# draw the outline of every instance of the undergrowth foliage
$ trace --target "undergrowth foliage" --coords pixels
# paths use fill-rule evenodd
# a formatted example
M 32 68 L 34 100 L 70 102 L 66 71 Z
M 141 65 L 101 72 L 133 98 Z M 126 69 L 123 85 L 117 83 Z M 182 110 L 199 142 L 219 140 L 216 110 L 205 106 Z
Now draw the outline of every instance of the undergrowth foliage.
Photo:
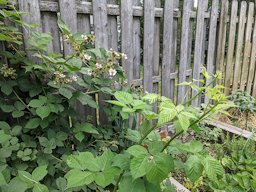
M 9 19 L 19 25 L 25 27 L 20 18 L 20 14 L 15 8 L 4 1 L 0 1 L 9 8 L 0 11 L 1 27 L 3 33 L 0 37 L 8 47 L 6 51 L 0 52 L 5 58 L 0 64 L 1 79 L 0 84 L 1 89 L 0 98 L 0 135 L 0 189 L 5 192 L 24 191 L 44 192 L 51 191 L 116 191 L 125 192 L 136 191 L 140 192 L 147 191 L 171 191 L 164 182 L 176 167 L 176 161 L 172 146 L 177 137 L 191 129 L 199 130 L 198 124 L 206 118 L 221 111 L 229 106 L 226 98 L 222 92 L 223 87 L 218 85 L 213 86 L 215 80 L 221 78 L 219 72 L 212 77 L 204 70 L 204 77 L 203 84 L 211 78 L 211 82 L 200 88 L 191 83 L 184 83 L 199 92 L 194 98 L 179 105 L 175 105 L 170 99 L 154 94 L 139 95 L 128 88 L 122 87 L 118 91 L 113 88 L 114 81 L 120 79 L 121 86 L 124 77 L 122 69 L 119 65 L 119 61 L 127 56 L 117 52 L 94 48 L 95 36 L 83 34 L 72 34 L 67 26 L 61 20 L 57 21 L 63 36 L 63 40 L 73 48 L 73 53 L 65 58 L 61 54 L 47 53 L 47 46 L 52 38 L 49 34 L 41 33 L 33 33 L 29 41 L 35 59 L 31 60 L 18 47 L 21 43 L 20 35 L 18 31 L 5 25 L 5 19 Z M 186 151 L 192 153 L 186 162 L 186 173 L 191 180 L 195 181 L 205 172 L 211 181 L 215 181 L 223 176 L 223 169 L 218 161 L 206 154 L 200 154 L 201 143 L 180 144 L 176 149 L 181 152 Z M 93 108 L 99 108 L 91 94 L 103 93 L 111 95 L 113 99 L 108 100 L 109 107 L 105 109 L 110 123 L 105 125 L 94 125 L 88 119 L 84 119 L 76 110 L 77 103 Z M 200 108 L 195 108 L 190 105 L 191 101 L 202 94 L 204 92 L 211 101 Z M 173 124 L 175 128 L 175 133 L 169 136 L 161 134 L 156 130 L 167 124 Z M 159 113 L 152 112 L 152 103 L 157 103 L 159 107 Z

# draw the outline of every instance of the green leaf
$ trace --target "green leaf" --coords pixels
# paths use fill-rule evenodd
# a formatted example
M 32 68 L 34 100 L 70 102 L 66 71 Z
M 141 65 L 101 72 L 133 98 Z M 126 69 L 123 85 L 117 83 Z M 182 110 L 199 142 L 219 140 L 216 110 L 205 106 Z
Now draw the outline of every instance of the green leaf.
M 33 118 L 31 119 L 26 123 L 25 128 L 29 129 L 33 129 L 38 127 L 40 125 L 41 121 L 39 118 Z
M 144 156 L 146 156 L 148 153 L 146 149 L 140 145 L 134 145 L 129 148 L 127 150 L 128 153 L 135 157 Z
M 58 188 L 61 192 L 64 192 L 67 186 L 67 183 L 65 178 L 61 177 L 60 177 L 56 179 L 56 184 Z
M 43 106 L 41 107 L 36 109 L 36 114 L 42 119 L 43 119 L 49 116 L 51 112 L 51 109 L 47 106 Z
M 40 166 L 36 168 L 32 173 L 32 178 L 37 181 L 41 181 L 47 174 L 48 173 L 47 168 L 47 166 Z
M 143 180 L 139 178 L 140 179 L 133 180 L 131 176 L 124 176 L 120 182 L 119 187 L 119 192 L 147 192 L 145 188 L 144 182 Z M 156 190 L 155 192 L 157 192 Z
M 113 162 L 112 166 L 118 167 L 122 169 L 123 170 L 125 170 L 129 168 L 130 160 L 130 155 L 126 153 L 124 154 L 117 154 L 113 160 Z
M 140 131 L 129 129 L 128 128 L 126 138 L 132 141 L 137 143 L 138 142 L 140 141 L 141 137 L 140 133 L 138 132 Z
M 91 172 L 85 171 L 86 172 L 76 169 L 71 169 L 65 176 L 65 177 L 67 180 L 67 189 L 75 187 L 81 187 L 85 185 L 88 185 L 93 182 L 95 178 L 95 174 Z
M 180 144 L 180 143 L 176 145 L 173 145 L 180 150 L 181 150 L 191 153 L 198 153 L 202 151 L 203 149 L 203 144 L 201 142 L 197 141 L 192 141 L 184 144 Z
M 198 156 L 194 155 L 193 155 L 189 157 L 185 164 L 185 172 L 188 178 L 193 182 L 197 181 L 201 176 L 203 171 L 203 166 L 201 162 L 201 160 Z
M 2 144 L 11 139 L 12 137 L 13 136 L 4 133 L 4 130 L 0 130 L 0 143 Z
M 30 101 L 28 105 L 29 106 L 34 108 L 38 108 L 44 105 L 46 103 L 42 100 L 36 99 L 34 99 Z
M 64 21 L 61 20 L 59 16 L 58 18 L 58 22 L 57 23 L 59 27 L 63 34 L 70 34 L 71 33 L 69 28 L 68 27 L 64 22 Z
M 215 181 L 219 180 L 218 179 L 218 177 L 222 178 L 224 174 L 224 170 L 219 161 L 210 156 L 208 156 L 203 160 L 202 164 L 203 163 L 205 170 L 206 173 L 210 180 Z
M 6 122 L 4 121 L 0 121 L 0 129 L 7 131 L 11 129 L 10 125 Z
M 48 188 L 46 188 L 48 187 L 44 185 L 39 183 L 36 183 L 33 188 L 33 192 L 49 192 Z
M 130 167 L 131 173 L 134 180 L 145 175 L 146 175 L 146 171 L 148 164 L 148 156 L 144 154 L 141 154 L 137 156 L 137 152 L 134 153 L 136 153 L 136 157 L 135 157 L 131 160 Z
M 6 184 L 7 184 L 6 180 L 3 174 L 0 172 L 0 186 L 2 186 Z
M 147 94 L 141 98 L 144 99 L 142 100 L 149 101 L 150 103 L 154 103 L 160 99 L 160 96 L 158 94 L 150 93 L 151 94 Z
M 80 94 L 79 92 L 77 98 L 81 103 L 83 105 L 87 105 L 93 108 L 98 108 L 98 106 L 94 99 L 92 97 L 86 94 L 80 92 Z
M 120 102 L 124 104 L 131 104 L 133 101 L 133 97 L 130 93 L 123 91 L 118 91 L 114 93 L 115 98 Z
M 109 168 L 105 170 L 96 174 L 95 179 L 95 183 L 100 186 L 104 188 L 114 182 L 115 175 L 116 176 L 120 175 L 120 173 L 119 169 L 115 168 Z
M 158 122 L 158 126 L 161 125 L 162 125 L 173 120 L 176 117 L 177 113 L 176 109 L 174 108 L 166 108 L 159 113 Z
M 12 114 L 13 118 L 18 118 L 24 116 L 24 112 L 22 111 L 20 111 L 16 110 L 18 111 L 13 111 Z
M 61 87 L 59 90 L 59 92 L 60 94 L 68 99 L 70 99 L 71 98 L 73 94 L 72 93 L 69 89 Z
M 85 123 L 81 124 L 77 123 L 75 126 L 75 130 L 76 132 L 79 131 L 88 133 L 93 134 L 99 134 L 99 132 L 95 129 L 93 125 L 89 123 Z
M 185 131 L 183 132 L 186 132 L 190 125 L 190 122 L 186 115 L 185 115 L 181 113 L 178 115 L 178 119 L 182 129 Z
M 107 100 L 109 101 L 105 101 L 107 102 L 114 105 L 121 107 L 126 107 L 126 105 L 118 101 L 114 100 Z
M 81 132 L 79 132 L 75 134 L 75 138 L 79 141 L 80 141 L 81 143 L 84 138 L 85 137 L 83 133 Z
M 146 177 L 147 179 L 150 183 L 159 184 L 165 179 L 167 178 L 169 174 L 174 168 L 174 163 L 172 158 L 170 155 L 162 153 L 159 153 L 154 156 L 150 156 L 149 160 L 148 165 L 146 168 Z

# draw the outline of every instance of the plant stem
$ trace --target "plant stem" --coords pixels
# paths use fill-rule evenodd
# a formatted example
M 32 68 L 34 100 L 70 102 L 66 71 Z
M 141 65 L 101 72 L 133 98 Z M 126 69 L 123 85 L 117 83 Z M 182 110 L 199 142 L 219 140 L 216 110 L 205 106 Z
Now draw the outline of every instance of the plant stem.
M 124 170 L 120 175 L 113 190 L 113 192 L 116 192 L 118 188 L 118 186 L 124 174 Z
M 181 104 L 184 105 L 188 104 L 200 95 L 205 89 L 201 89 L 197 94 L 187 101 Z M 218 77 L 216 76 L 213 80 L 206 85 L 205 88 L 208 87 L 214 83 Z
M 153 127 L 146 132 L 140 140 L 139 142 L 140 146 L 144 140 L 153 130 L 157 128 L 157 125 L 154 125 Z
M 194 122 L 190 124 L 189 128 L 198 123 L 199 122 L 209 114 L 219 103 L 218 101 L 214 106 L 201 116 L 200 117 L 200 118 L 195 121 Z M 184 130 L 181 131 L 177 133 L 166 143 L 161 152 L 162 152 L 169 146 L 172 141 L 184 132 Z
M 21 99 L 15 90 L 13 90 L 13 92 L 19 101 L 32 113 L 32 112 L 22 99 Z

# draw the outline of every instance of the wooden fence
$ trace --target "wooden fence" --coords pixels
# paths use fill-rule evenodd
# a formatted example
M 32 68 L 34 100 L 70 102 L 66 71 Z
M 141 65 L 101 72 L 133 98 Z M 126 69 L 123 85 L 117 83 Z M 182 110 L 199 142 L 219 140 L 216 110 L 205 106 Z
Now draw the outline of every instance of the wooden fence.
M 19 0 L 18 4 L 21 11 L 30 12 L 30 15 L 24 15 L 23 19 L 29 23 L 37 24 L 40 26 L 32 30 L 52 33 L 53 41 L 49 46 L 49 51 L 60 53 L 64 50 L 64 55 L 68 55 L 71 50 L 67 45 L 62 46 L 60 35 L 57 25 L 57 14 L 69 25 L 73 32 L 94 33 L 96 37 L 96 46 L 120 51 L 127 54 L 129 59 L 122 61 L 129 82 L 137 86 L 143 86 L 144 91 L 159 93 L 170 98 L 179 103 L 197 93 L 183 86 L 177 88 L 176 84 L 193 79 L 200 79 L 202 66 L 206 67 L 209 73 L 213 74 L 217 69 L 223 71 L 224 77 L 225 91 L 228 95 L 231 91 L 238 89 L 245 90 L 256 96 L 256 75 L 255 71 L 256 43 L 256 27 L 255 4 L 233 0 L 198 0 L 198 5 L 195 9 L 193 0 L 165 0 L 163 5 L 161 0 L 119 0 L 120 4 L 114 0 Z M 28 48 L 27 41 L 30 31 L 24 30 L 24 46 Z M 203 100 L 199 99 L 192 104 L 199 105 Z

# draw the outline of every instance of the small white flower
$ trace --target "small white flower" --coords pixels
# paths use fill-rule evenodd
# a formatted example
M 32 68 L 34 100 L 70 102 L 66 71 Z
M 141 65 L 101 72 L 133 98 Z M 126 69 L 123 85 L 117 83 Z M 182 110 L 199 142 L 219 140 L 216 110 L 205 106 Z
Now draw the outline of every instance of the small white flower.
M 109 75 L 111 76 L 115 76 L 117 72 L 115 69 L 111 68 L 109 70 Z
M 78 77 L 74 75 L 74 76 L 71 77 L 71 80 L 75 82 L 78 80 Z
M 86 35 L 81 35 L 81 36 L 85 42 L 86 41 L 88 40 L 88 36 Z
M 128 80 L 126 78 L 124 81 L 124 84 L 127 84 L 128 82 Z
M 102 68 L 102 64 L 98 63 L 95 64 L 95 65 L 97 69 L 101 69 Z
M 110 51 L 113 51 L 112 47 L 111 49 L 110 47 Z
M 90 55 L 86 54 L 84 54 L 83 57 L 84 60 L 89 61 L 90 61 L 91 57 Z
M 61 73 L 60 75 L 59 73 L 60 78 L 65 78 L 66 76 L 66 75 Z
M 128 59 L 127 55 L 123 53 L 122 52 L 122 56 L 125 60 Z
M 69 35 L 64 35 L 63 39 L 65 42 L 70 40 L 68 39 L 70 38 Z
M 88 70 L 87 75 L 90 76 L 92 75 L 92 71 L 90 70 Z

